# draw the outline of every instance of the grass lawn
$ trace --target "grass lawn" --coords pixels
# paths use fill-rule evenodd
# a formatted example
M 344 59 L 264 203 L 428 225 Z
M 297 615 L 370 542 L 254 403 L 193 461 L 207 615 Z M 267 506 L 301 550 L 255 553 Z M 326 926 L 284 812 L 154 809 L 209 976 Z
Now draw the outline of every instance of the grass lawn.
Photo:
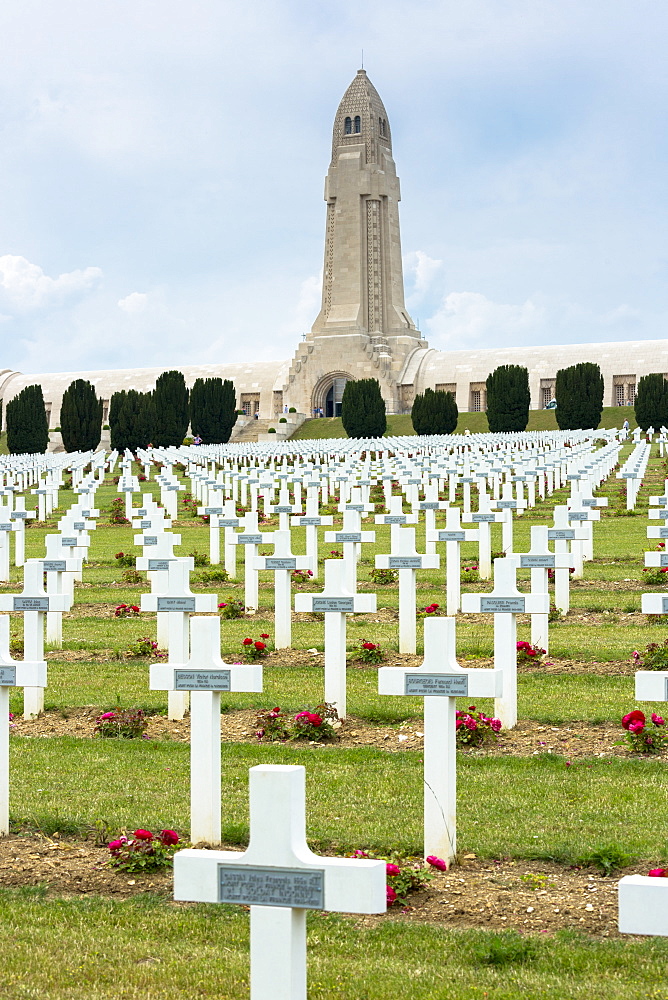
M 668 998 L 664 984 L 668 945 L 664 940 L 608 940 L 562 931 L 548 937 L 445 928 L 396 916 L 381 920 L 317 913 L 309 915 L 309 997 L 354 1000 L 460 998 Z M 0 930 L 7 942 L 0 997 L 56 1000 L 189 997 L 244 998 L 248 996 L 248 914 L 235 908 L 179 905 L 150 894 L 123 901 L 106 898 L 61 898 L 37 887 L 0 891 Z M 567 867 L 601 848 L 613 847 L 653 867 L 668 862 L 665 823 L 668 801 L 665 761 L 661 758 L 581 757 L 569 768 L 563 755 L 542 753 L 531 756 L 458 756 L 458 847 L 481 858 L 550 859 Z M 519 718 L 556 726 L 576 722 L 617 722 L 634 704 L 633 677 L 597 673 L 598 662 L 630 661 L 631 651 L 668 636 L 664 623 L 652 624 L 639 614 L 644 551 L 656 543 L 646 540 L 647 498 L 661 491 L 666 467 L 654 458 L 641 491 L 637 516 L 626 516 L 618 502 L 620 483 L 613 477 L 601 488 L 612 504 L 595 527 L 595 562 L 586 565 L 584 581 L 571 587 L 571 616 L 550 628 L 550 658 L 584 665 L 580 672 L 520 674 Z M 176 740 L 104 741 L 70 735 L 41 738 L 14 735 L 10 741 L 12 829 L 82 835 L 105 823 L 113 834 L 124 829 L 174 827 L 187 834 L 189 819 L 189 745 Z M 422 754 L 414 749 L 389 753 L 373 747 L 223 743 L 223 839 L 242 846 L 248 838 L 248 768 L 261 762 L 305 764 L 307 771 L 307 832 L 314 850 L 421 851 Z M 114 619 L 113 610 L 120 603 L 137 603 L 148 587 L 124 582 L 114 554 L 134 551 L 132 527 L 109 525 L 105 512 L 117 491 L 108 479 L 95 500 L 103 512 L 91 542 L 90 561 L 63 626 L 65 651 L 91 652 L 89 659 L 50 658 L 46 706 L 64 715 L 76 708 L 140 707 L 154 714 L 166 711 L 166 693 L 148 690 L 148 661 L 128 658 L 124 650 L 141 635 L 156 637 L 155 615 L 143 613 L 139 619 Z M 266 663 L 262 694 L 224 694 L 223 711 L 280 705 L 291 712 L 323 700 L 323 672 L 307 650 L 323 648 L 323 623 L 300 620 L 293 622 L 293 647 L 304 652 L 291 665 Z M 351 617 L 346 635 L 350 652 L 366 639 L 381 643 L 391 659 L 397 647 L 398 586 L 374 587 L 370 577 L 375 554 L 389 551 L 389 528 L 376 525 L 376 542 L 365 547 L 358 571 L 362 589 L 375 590 L 382 613 Z M 374 668 L 348 670 L 348 711 L 390 730 L 406 720 L 421 723 L 421 699 L 380 697 Z M 223 656 L 235 660 L 245 636 L 274 631 L 272 575 L 261 573 L 260 606 L 253 618 L 222 623 Z M 492 618 L 467 616 L 458 623 L 458 656 L 473 663 L 493 652 Z M 179 516 L 180 554 L 208 552 L 208 528 L 182 511 Z M 553 504 L 566 501 L 564 491 L 514 523 L 516 551 L 528 549 L 531 525 L 550 522 Z M 418 573 L 417 604 L 445 603 L 443 569 Z M 241 561 L 238 579 L 206 587 L 193 572 L 193 592 L 217 593 L 222 601 L 243 599 Z M 41 556 L 54 521 L 27 530 L 27 556 Z M 387 433 L 406 433 L 407 417 L 395 417 Z M 623 420 L 627 410 L 610 408 L 603 419 Z M 19 690 L 12 696 L 11 709 L 20 713 L 23 699 Z M 304 533 L 296 530 L 294 551 L 304 552 Z M 73 502 L 73 493 L 62 491 L 61 512 Z M 518 638 L 529 638 L 529 621 L 520 621 Z M 20 574 L 12 570 L 13 583 L 0 588 L 15 593 Z M 476 556 L 470 544 L 461 552 L 465 564 Z M 11 633 L 20 638 L 22 625 L 17 615 Z M 493 549 L 500 549 L 500 531 L 494 530 Z M 492 589 L 489 583 L 474 583 L 476 592 Z M 330 551 L 321 535 L 320 557 Z M 302 589 L 321 590 L 321 580 Z M 153 481 L 143 491 L 157 495 Z

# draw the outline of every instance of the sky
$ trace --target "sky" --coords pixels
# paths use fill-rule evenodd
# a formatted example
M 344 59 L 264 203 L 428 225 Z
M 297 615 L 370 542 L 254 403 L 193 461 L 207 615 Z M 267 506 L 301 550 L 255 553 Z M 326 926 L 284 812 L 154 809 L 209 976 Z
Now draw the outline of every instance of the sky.
M 169 0 L 26 0 L 0 6 L 0 367 L 34 373 L 289 359 L 319 310 L 325 215 L 322 186 L 329 164 L 333 115 L 362 60 L 388 111 L 402 192 L 401 223 L 407 305 L 431 346 L 446 350 L 666 338 L 668 334 L 668 61 L 665 54 L 668 8 L 661 0 L 397 0 L 193 0 L 187 5 Z

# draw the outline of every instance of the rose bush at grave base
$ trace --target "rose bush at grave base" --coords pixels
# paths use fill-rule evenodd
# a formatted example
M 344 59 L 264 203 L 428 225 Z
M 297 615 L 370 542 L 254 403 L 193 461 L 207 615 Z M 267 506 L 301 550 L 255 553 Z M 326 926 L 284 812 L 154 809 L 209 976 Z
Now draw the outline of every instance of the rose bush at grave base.
M 124 835 L 108 843 L 108 848 L 111 853 L 110 865 L 126 872 L 138 872 L 156 870 L 173 865 L 173 856 L 180 839 L 176 831 L 165 829 L 154 835 L 150 830 L 137 829 L 131 839 Z
M 479 573 L 479 568 L 477 564 L 472 564 L 472 565 L 463 566 L 461 570 L 461 578 L 463 582 L 472 583 L 479 582 L 480 578 Z
M 221 617 L 226 620 L 233 620 L 243 618 L 245 613 L 246 608 L 243 602 L 239 600 L 232 600 L 228 602 L 222 602 L 217 605 L 220 612 Z
M 530 663 L 537 665 L 543 663 L 542 658 L 547 651 L 538 646 L 525 641 L 519 641 L 516 643 L 517 657 L 517 661 L 518 665 L 524 663 Z
M 140 614 L 140 608 L 135 605 L 122 604 L 116 607 L 114 614 L 116 618 L 138 617 Z
M 417 617 L 422 619 L 432 617 L 437 617 L 442 615 L 443 611 L 438 603 L 433 603 L 422 608 L 417 609 Z
M 653 754 L 662 753 L 668 741 L 668 736 L 663 728 L 665 724 L 665 719 L 653 712 L 651 716 L 651 722 L 654 728 L 649 730 L 645 714 L 640 710 L 634 710 L 622 717 L 621 724 L 626 733 L 625 740 L 619 741 L 614 745 L 627 745 L 633 753 Z
M 199 581 L 204 584 L 215 583 L 224 583 L 228 582 L 229 578 L 227 571 L 221 567 L 215 567 L 211 569 L 203 571 L 199 576 Z
M 398 578 L 398 571 L 391 569 L 372 569 L 370 575 L 372 582 L 377 585 L 390 585 L 396 583 Z
M 310 582 L 313 576 L 313 572 L 311 570 L 299 569 L 295 569 L 291 574 L 292 583 L 297 585 Z
M 668 584 L 668 567 L 655 568 L 653 567 L 644 567 L 642 571 L 641 581 L 644 586 L 662 586 Z
M 126 649 L 125 655 L 134 658 L 151 656 L 152 657 L 161 659 L 166 657 L 168 654 L 160 650 L 157 641 L 153 640 L 148 637 L 140 637 Z
M 385 655 L 379 644 L 373 643 L 368 640 L 362 639 L 360 641 L 358 650 L 350 656 L 351 658 L 362 662 L 376 664 L 381 662 L 385 659 Z
M 148 726 L 148 722 L 142 710 L 122 709 L 117 709 L 100 715 L 95 721 L 94 735 L 106 738 L 132 739 L 143 737 Z
M 479 746 L 491 738 L 496 738 L 502 727 L 500 720 L 489 717 L 476 710 L 476 705 L 471 705 L 466 711 L 456 710 L 456 741 L 458 746 L 475 747 Z
M 399 853 L 384 855 L 358 849 L 346 856 L 355 858 L 386 861 L 386 873 L 387 881 L 386 898 L 388 908 L 396 903 L 404 905 L 409 895 L 426 887 L 434 875 L 432 868 L 445 871 L 447 867 L 442 860 L 432 856 L 432 861 L 428 860 L 431 867 L 426 867 L 416 859 Z M 440 868 L 441 863 L 444 867 Z
M 653 869 L 648 872 L 648 877 L 664 877 L 668 878 L 668 869 L 660 868 L 656 868 L 658 869 Z
M 118 566 L 125 567 L 135 567 L 136 561 L 136 557 L 131 554 L 127 554 L 121 551 L 115 554 L 115 558 Z
M 125 502 L 122 497 L 118 497 L 111 502 L 109 509 L 109 524 L 124 525 L 130 523 L 125 516 Z
M 341 725 L 336 708 L 327 702 L 316 706 L 314 710 L 306 709 L 291 717 L 278 707 L 268 711 L 259 712 L 256 717 L 256 737 L 260 740 L 279 741 L 284 742 L 304 739 L 315 742 L 320 742 L 337 738 L 336 725 Z
M 266 657 L 273 648 L 272 644 L 268 642 L 270 638 L 269 634 L 262 633 L 258 641 L 246 636 L 242 641 L 242 654 L 247 662 L 253 662 Z
M 644 652 L 633 651 L 632 658 L 638 670 L 668 670 L 668 639 L 661 644 L 657 643 L 651 643 L 647 645 Z

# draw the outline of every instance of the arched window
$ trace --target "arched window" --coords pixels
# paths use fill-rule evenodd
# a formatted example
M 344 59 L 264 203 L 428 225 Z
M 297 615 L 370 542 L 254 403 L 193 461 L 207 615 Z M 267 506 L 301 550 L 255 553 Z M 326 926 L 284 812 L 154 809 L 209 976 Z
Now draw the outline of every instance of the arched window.
M 350 116 L 346 116 L 344 123 L 344 132 L 346 136 L 352 133 L 352 121 Z
M 354 119 L 354 133 L 357 134 L 361 133 L 361 119 L 358 114 Z

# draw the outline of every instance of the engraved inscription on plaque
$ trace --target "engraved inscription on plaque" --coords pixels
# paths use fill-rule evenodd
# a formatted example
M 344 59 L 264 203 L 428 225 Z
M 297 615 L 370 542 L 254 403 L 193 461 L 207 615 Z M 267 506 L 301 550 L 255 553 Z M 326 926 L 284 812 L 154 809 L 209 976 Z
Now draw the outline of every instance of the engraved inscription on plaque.
M 278 505 L 273 508 L 276 513 L 292 513 L 293 509 L 293 505 Z
M 582 498 L 580 502 L 581 502 L 582 506 L 587 507 L 596 507 L 596 498 Z
M 262 544 L 262 534 L 240 534 L 236 536 L 236 542 L 240 544 L 248 544 L 257 545 Z
M 5 666 L 0 668 L 0 686 L 16 686 L 16 667 L 11 667 Z
M 189 613 L 195 612 L 195 597 L 186 597 L 182 598 L 176 597 L 157 597 L 157 612 L 167 612 L 171 611 Z
M 265 568 L 268 570 L 287 570 L 294 571 L 296 568 L 296 558 L 280 557 L 266 557 Z
M 8 523 L 0 523 L 0 531 L 9 531 L 13 530 L 14 525 L 10 522 L 6 522 Z
M 554 568 L 555 564 L 555 555 L 540 555 L 522 554 L 520 561 L 520 568 Z
M 668 613 L 668 597 L 664 596 L 662 598 L 662 611 L 664 614 Z
M 568 519 L 574 521 L 584 521 L 588 520 L 589 516 L 589 511 L 569 511 L 568 515 Z
M 205 515 L 209 516 L 214 515 L 218 515 L 216 516 L 222 515 L 223 511 L 223 507 L 205 507 L 204 511 Z
M 668 510 L 660 509 L 653 512 L 654 516 L 660 519 L 664 519 L 668 518 Z
M 25 597 L 14 597 L 13 602 L 13 609 L 15 612 L 20 611 L 49 611 L 49 597 L 43 597 L 33 598 Z
M 65 572 L 67 564 L 65 560 L 43 560 L 43 568 L 45 572 Z
M 218 526 L 224 528 L 234 528 L 238 527 L 239 523 L 239 518 L 221 518 L 218 522 Z
M 406 515 L 385 515 L 382 523 L 389 524 L 406 524 Z
M 497 516 L 493 513 L 473 513 L 472 516 L 472 523 L 478 523 L 495 522 Z
M 357 543 L 361 542 L 361 532 L 335 532 L 335 543 Z
M 663 567 L 668 566 L 668 554 L 664 553 L 660 554 L 660 566 Z
M 61 546 L 78 546 L 78 538 L 75 536 L 63 536 L 61 539 Z
M 73 526 L 74 530 L 81 530 L 81 531 L 85 530 L 86 526 L 85 521 L 75 521 L 77 522 L 73 522 Z
M 354 612 L 354 597 L 348 597 L 330 598 L 324 597 L 314 597 L 312 607 L 313 612 Z
M 231 688 L 231 670 L 217 670 L 195 671 L 180 669 L 174 669 L 174 689 L 184 691 L 220 691 L 229 692 Z
M 439 531 L 438 536 L 438 540 L 442 542 L 463 542 L 465 539 L 465 535 L 464 531 Z
M 659 528 L 658 537 L 661 538 L 668 538 L 668 527 L 661 527 Z
M 300 526 L 319 526 L 321 522 L 321 517 L 300 517 L 298 522 Z
M 15 511 L 9 514 L 11 520 L 18 519 L 25 519 L 29 517 L 29 512 L 23 511 Z
M 389 556 L 389 569 L 417 569 L 421 568 L 421 556 Z
M 142 544 L 146 546 L 157 545 L 158 543 L 157 536 L 147 536 L 143 536 Z
M 416 673 L 405 675 L 405 695 L 428 696 L 446 696 L 450 697 L 463 696 L 468 696 L 468 676 L 456 674 L 429 674 Z
M 148 559 L 148 571 L 150 572 L 169 571 L 169 560 L 163 559 Z
M 419 509 L 424 510 L 434 510 L 439 509 L 439 501 L 420 501 L 419 505 Z
M 346 510 L 351 510 L 359 512 L 365 512 L 365 506 L 362 504 L 346 504 L 345 507 Z
M 420 478 L 411 478 L 413 479 L 408 479 L 407 482 L 410 485 L 420 485 L 422 481 Z
M 481 612 L 504 613 L 523 613 L 525 609 L 525 597 L 515 598 L 481 597 Z
M 324 871 L 315 869 L 293 869 L 256 866 L 219 864 L 218 869 L 218 902 L 246 905 L 272 906 L 311 909 L 322 909 L 324 905 Z
M 152 521 L 150 520 L 141 520 L 140 523 L 140 527 L 142 530 L 145 529 L 150 529 L 152 526 Z
M 497 504 L 500 509 L 514 509 L 517 505 L 517 501 L 513 500 L 499 500 Z
M 548 529 L 548 540 L 573 540 L 575 537 L 575 529 Z

